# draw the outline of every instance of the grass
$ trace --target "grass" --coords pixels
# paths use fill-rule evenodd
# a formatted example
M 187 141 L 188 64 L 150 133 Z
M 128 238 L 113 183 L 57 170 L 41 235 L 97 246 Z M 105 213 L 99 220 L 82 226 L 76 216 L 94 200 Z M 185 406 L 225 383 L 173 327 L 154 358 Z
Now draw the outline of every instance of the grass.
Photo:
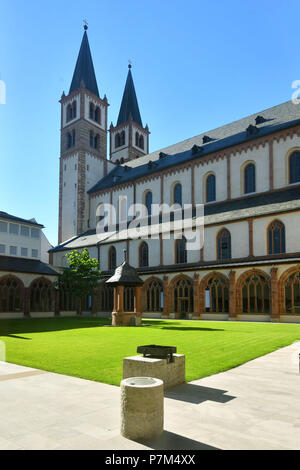
M 300 340 L 300 325 L 290 324 L 253 323 L 164 320 L 144 320 L 142 327 L 108 327 L 109 320 L 94 318 L 59 318 L 51 319 L 0 320 L 0 339 L 6 343 L 6 360 L 13 363 L 115 385 L 119 385 L 122 378 L 122 358 L 136 354 L 137 345 L 156 344 L 177 346 L 177 352 L 186 354 L 186 377 L 189 381 L 230 369 L 255 358 Z

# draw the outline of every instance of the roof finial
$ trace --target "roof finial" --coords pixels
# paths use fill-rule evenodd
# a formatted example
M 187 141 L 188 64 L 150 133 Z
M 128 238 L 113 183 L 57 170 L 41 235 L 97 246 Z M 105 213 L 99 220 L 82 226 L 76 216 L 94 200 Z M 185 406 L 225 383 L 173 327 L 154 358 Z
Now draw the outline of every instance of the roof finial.
M 131 69 L 132 67 L 132 63 L 130 59 L 128 61 L 128 68 Z
M 127 262 L 127 249 L 123 249 L 124 257 L 124 262 Z
M 88 28 L 88 23 L 86 19 L 83 20 L 84 26 L 84 27 L 85 32 Z

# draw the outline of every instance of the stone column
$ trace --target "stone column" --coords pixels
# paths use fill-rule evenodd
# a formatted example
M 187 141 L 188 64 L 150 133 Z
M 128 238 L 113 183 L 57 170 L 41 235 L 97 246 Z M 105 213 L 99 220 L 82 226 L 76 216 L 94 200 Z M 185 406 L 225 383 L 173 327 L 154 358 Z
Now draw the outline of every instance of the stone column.
M 236 294 L 237 296 L 236 289 L 236 272 L 231 270 L 229 274 L 229 319 L 231 320 L 235 320 L 237 319 L 236 302 L 237 304 Z
M 59 316 L 60 311 L 59 313 L 60 307 L 59 309 L 60 301 L 60 293 L 58 289 L 55 289 L 54 294 L 54 310 L 55 316 Z
M 278 268 L 274 267 L 271 268 L 270 291 L 270 308 L 271 320 L 274 321 L 279 321 L 280 317 L 279 308 L 279 291 L 278 272 Z
M 135 302 L 134 309 L 135 313 L 139 316 L 141 315 L 141 288 L 140 286 L 136 286 L 135 289 Z
M 24 316 L 30 316 L 30 288 L 25 288 L 24 291 Z
M 199 274 L 195 273 L 194 276 L 193 291 L 194 289 L 194 316 L 200 319 L 200 301 L 199 303 L 200 297 L 199 299 L 200 293 L 200 278 Z
M 167 317 L 169 317 L 169 312 L 170 314 L 169 307 L 169 291 L 168 280 L 168 276 L 164 276 L 163 281 L 163 296 L 164 300 L 163 311 L 163 315 Z

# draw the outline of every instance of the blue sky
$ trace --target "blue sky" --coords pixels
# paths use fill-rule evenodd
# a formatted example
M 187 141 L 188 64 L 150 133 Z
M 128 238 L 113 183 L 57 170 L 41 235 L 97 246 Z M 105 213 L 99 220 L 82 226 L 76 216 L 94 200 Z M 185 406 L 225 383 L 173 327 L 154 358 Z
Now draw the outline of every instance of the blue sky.
M 300 6 L 298 1 L 261 1 L 213 0 L 209 1 L 188 0 L 184 2 L 177 0 L 115 0 L 111 2 L 97 0 L 73 1 L 0 0 L 0 80 L 5 81 L 7 89 L 6 104 L 0 106 L 0 158 L 1 164 L 0 209 L 20 217 L 29 218 L 34 217 L 46 227 L 45 232 L 52 244 L 57 242 L 60 106 L 58 102 L 63 90 L 68 93 L 83 33 L 83 19 L 87 18 L 89 26 L 88 33 L 100 94 L 106 93 L 109 101 L 109 121 L 116 122 L 126 78 L 128 59 L 132 60 L 132 70 L 143 123 L 148 123 L 151 132 L 150 152 L 291 99 L 293 80 L 300 80 L 299 27 Z

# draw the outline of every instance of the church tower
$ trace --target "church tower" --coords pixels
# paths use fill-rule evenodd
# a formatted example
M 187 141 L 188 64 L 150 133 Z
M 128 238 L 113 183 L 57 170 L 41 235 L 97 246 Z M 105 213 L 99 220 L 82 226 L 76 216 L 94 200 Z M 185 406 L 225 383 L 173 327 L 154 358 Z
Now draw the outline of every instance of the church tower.
M 128 68 L 129 68 L 121 105 L 116 126 L 110 125 L 110 161 L 117 163 L 123 163 L 149 153 L 149 135 L 150 133 L 147 125 L 143 127 L 131 71 L 131 65 L 129 64 Z
M 59 227 L 58 242 L 60 243 L 72 237 L 89 229 L 89 216 L 87 191 L 101 179 L 107 172 L 107 109 L 109 105 L 106 96 L 100 99 L 87 33 L 87 24 L 85 29 L 76 65 L 68 95 L 63 94 L 60 101 L 61 105 L 61 146 L 59 192 Z

